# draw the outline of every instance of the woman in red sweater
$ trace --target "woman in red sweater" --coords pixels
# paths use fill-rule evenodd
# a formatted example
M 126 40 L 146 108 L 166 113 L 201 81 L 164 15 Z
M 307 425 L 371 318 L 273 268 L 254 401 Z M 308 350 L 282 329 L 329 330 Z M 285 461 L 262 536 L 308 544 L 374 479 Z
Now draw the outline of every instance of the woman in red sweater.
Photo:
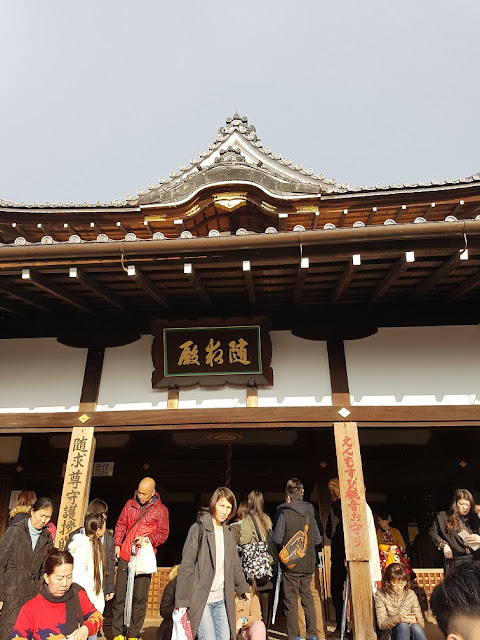
M 89 637 L 96 635 L 102 624 L 102 615 L 97 611 L 88 598 L 84 589 L 78 585 L 72 582 L 73 558 L 69 552 L 54 548 L 46 555 L 44 581 L 39 594 L 22 607 L 17 618 L 11 638 L 15 640 L 45 640 L 49 638 L 65 637 L 71 640 L 85 640 Z

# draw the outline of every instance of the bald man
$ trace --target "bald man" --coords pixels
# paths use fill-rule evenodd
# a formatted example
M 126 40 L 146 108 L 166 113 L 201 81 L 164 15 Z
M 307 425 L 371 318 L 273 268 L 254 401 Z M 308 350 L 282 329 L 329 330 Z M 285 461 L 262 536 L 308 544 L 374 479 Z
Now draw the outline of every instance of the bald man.
M 168 511 L 155 489 L 155 483 L 152 478 L 146 477 L 139 483 L 136 497 L 128 501 L 124 507 L 116 524 L 114 537 L 115 541 L 115 554 L 119 560 L 118 564 L 112 626 L 114 640 L 125 640 L 128 631 L 124 626 L 124 611 L 128 572 L 128 567 L 133 545 L 140 546 L 147 537 L 155 551 L 157 547 L 164 543 L 168 536 L 169 528 Z M 132 609 L 132 613 L 128 636 L 129 640 L 138 640 L 145 618 L 151 575 L 147 574 L 135 576 Z

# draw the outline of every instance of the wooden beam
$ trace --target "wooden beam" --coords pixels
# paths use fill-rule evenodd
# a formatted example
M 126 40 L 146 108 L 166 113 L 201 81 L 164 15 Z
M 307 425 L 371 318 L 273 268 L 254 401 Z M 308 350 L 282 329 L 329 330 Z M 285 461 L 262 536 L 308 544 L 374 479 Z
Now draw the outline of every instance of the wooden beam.
M 332 397 L 332 404 L 344 407 L 350 407 L 351 404 L 350 397 L 348 376 L 344 346 L 343 340 L 337 339 L 329 339 L 327 342 L 327 347 Z
M 87 313 L 92 314 L 94 313 L 88 305 L 79 298 L 66 290 L 61 286 L 39 274 L 31 271 L 28 281 L 33 283 L 39 288 L 50 293 L 56 297 Z
M 142 288 L 157 302 L 164 307 L 168 307 L 168 302 L 165 296 L 158 289 L 143 273 L 139 268 L 136 268 L 136 272 L 133 278 L 141 288 Z
M 94 431 L 93 427 L 79 426 L 72 430 L 59 513 L 55 543 L 58 548 L 62 549 L 70 533 L 74 530 L 83 526 L 91 479 L 95 446 Z
M 38 242 L 30 233 L 29 231 L 26 231 L 24 227 L 18 224 L 15 225 L 17 226 L 12 229 L 16 232 L 17 237 L 24 237 L 27 241 L 31 243 L 35 243 Z
M 378 211 L 374 211 L 372 207 L 372 210 L 370 211 L 365 224 L 368 226 L 372 224 L 373 219 L 375 216 L 377 212 Z
M 258 429 L 329 427 L 339 419 L 338 411 L 345 406 L 341 405 L 305 407 L 266 407 L 227 409 L 132 410 L 128 411 L 98 411 L 90 413 L 89 424 L 103 431 L 131 431 L 137 428 L 159 430 L 183 429 L 187 430 L 251 428 Z M 480 425 L 480 405 L 406 406 L 373 406 L 356 405 L 348 407 L 351 413 L 348 418 L 364 427 L 401 427 L 432 428 L 446 426 L 473 426 Z M 0 432 L 12 434 L 26 432 L 46 433 L 60 429 L 69 430 L 78 423 L 81 412 L 29 412 L 27 413 L 0 413 Z
M 294 304 L 299 304 L 302 296 L 304 283 L 308 272 L 308 268 L 303 268 L 299 265 L 297 274 L 297 278 L 294 293 Z
M 173 387 L 168 387 L 167 409 L 173 409 L 177 410 L 179 406 L 179 387 L 175 386 Z
M 24 291 L 21 287 L 15 286 L 11 284 L 0 279 L 0 293 L 5 293 L 19 300 L 28 304 L 36 307 L 48 313 L 52 313 L 52 310 L 47 306 L 38 298 L 28 292 Z
M 120 301 L 117 296 L 110 291 L 104 284 L 96 280 L 96 279 L 79 268 L 77 268 L 77 279 L 102 298 L 120 310 L 125 310 L 125 306 Z
M 256 297 L 254 281 L 252 272 L 251 268 L 243 272 L 245 283 L 247 290 L 249 301 L 252 307 L 256 305 Z
M 384 277 L 375 289 L 370 298 L 369 303 L 371 304 L 379 300 L 388 290 L 397 279 L 405 272 L 408 267 L 405 256 L 402 256 Z
M 288 214 L 285 216 L 280 217 L 280 214 L 278 218 L 279 231 L 282 232 L 286 232 L 287 230 L 287 226 Z
M 210 296 L 203 285 L 197 273 L 194 265 L 192 264 L 190 273 L 184 273 L 185 277 L 188 279 L 195 289 L 200 297 L 206 304 L 211 305 L 212 303 Z
M 105 350 L 104 347 L 91 347 L 88 349 L 79 407 L 79 412 L 92 412 L 96 410 L 102 374 Z
M 351 260 L 347 266 L 342 275 L 332 296 L 332 302 L 334 303 L 338 302 L 350 284 L 353 277 L 355 273 L 355 268 Z
M 480 286 L 480 271 L 468 278 L 463 282 L 459 285 L 454 287 L 452 291 L 448 296 L 446 300 L 448 303 L 475 289 Z
M 258 387 L 253 383 L 247 385 L 247 389 L 246 406 L 249 407 L 258 407 Z
M 357 640 L 375 640 L 372 589 L 369 564 L 370 556 L 370 548 L 366 506 L 365 490 L 357 424 L 353 422 L 335 422 L 334 431 L 342 507 L 342 514 L 345 544 L 345 554 L 351 581 L 351 594 L 354 637 Z
M 8 313 L 15 315 L 20 316 L 30 315 L 28 311 L 29 310 L 20 311 L 15 307 L 7 302 L 8 301 L 0 300 L 0 309 L 5 312 Z
M 440 281 L 452 273 L 461 264 L 460 253 L 458 252 L 452 256 L 438 268 L 434 271 L 419 285 L 416 288 L 409 298 L 410 300 L 414 300 L 435 288 Z
M 406 210 L 402 206 L 397 209 L 397 210 L 394 217 L 393 216 L 394 221 L 398 223 L 401 219 L 403 215 Z

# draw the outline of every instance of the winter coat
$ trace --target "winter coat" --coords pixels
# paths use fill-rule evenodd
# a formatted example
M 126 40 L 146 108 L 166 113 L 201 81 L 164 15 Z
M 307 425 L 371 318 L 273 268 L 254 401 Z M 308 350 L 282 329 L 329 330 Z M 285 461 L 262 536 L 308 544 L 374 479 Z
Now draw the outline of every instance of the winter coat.
M 8 525 L 9 527 L 22 521 L 29 518 L 31 514 L 31 506 L 17 506 L 10 511 Z
M 44 528 L 39 536 L 34 550 L 32 550 L 32 543 L 28 525 L 29 519 L 24 520 L 8 528 L 0 542 L 0 602 L 4 602 L 0 618 L 0 640 L 9 640 L 18 614 L 22 606 L 29 600 L 38 594 L 43 580 L 45 556 L 47 552 L 54 544 L 48 528 Z
M 176 577 L 167 583 L 163 593 L 160 605 L 160 614 L 163 619 L 156 636 L 156 640 L 171 640 L 173 625 L 172 616 L 175 606 L 175 595 L 177 579 Z
M 211 516 L 208 512 L 201 517 L 202 524 L 194 523 L 189 530 L 183 550 L 182 560 L 177 578 L 175 607 L 188 607 L 188 616 L 191 624 L 193 637 L 197 634 L 198 629 L 209 595 L 214 580 L 216 564 L 215 537 L 214 524 Z M 228 619 L 230 628 L 231 638 L 235 640 L 236 634 L 235 591 L 239 597 L 244 593 L 249 593 L 249 587 L 242 572 L 239 558 L 234 540 L 228 525 L 223 524 L 225 554 L 224 559 L 224 594 Z
M 309 527 L 307 535 L 307 543 L 305 556 L 299 559 L 297 563 L 293 569 L 289 569 L 284 565 L 282 571 L 291 571 L 295 573 L 310 574 L 314 572 L 316 563 L 315 552 L 315 545 L 320 545 L 322 541 L 321 535 L 315 520 L 313 506 L 308 502 L 301 500 L 292 500 L 284 504 L 275 526 L 273 537 L 274 542 L 280 546 L 284 545 L 299 531 L 304 529 L 306 523 Z
M 104 593 L 103 588 L 98 595 L 95 591 L 93 543 L 84 533 L 78 533 L 73 536 L 72 542 L 68 546 L 68 550 L 72 555 L 74 560 L 73 571 L 73 582 L 83 587 L 87 594 L 89 599 L 94 606 L 96 610 L 103 614 L 105 603 Z M 103 565 L 99 568 L 101 577 L 103 573 Z
M 150 542 L 156 554 L 156 548 L 165 542 L 168 536 L 169 530 L 169 521 L 168 510 L 162 502 L 159 494 L 156 492 L 152 501 L 145 506 L 147 512 L 138 523 L 132 527 L 142 513 L 140 503 L 136 498 L 128 501 L 124 507 L 117 522 L 115 529 L 114 537 L 116 546 L 121 546 L 120 557 L 127 562 L 129 562 L 134 539 L 138 537 L 148 537 Z
M 433 522 L 429 532 L 430 538 L 438 550 L 443 551 L 443 547 L 447 544 L 451 547 L 454 557 L 464 556 L 470 553 L 470 549 L 465 544 L 465 543 L 456 530 L 447 531 L 448 514 L 442 510 L 437 516 Z M 460 530 L 466 530 L 471 533 L 478 534 L 480 533 L 475 519 L 465 518 L 460 518 Z
M 387 640 L 390 636 L 390 632 L 400 621 L 400 613 L 411 614 L 415 614 L 416 622 L 422 629 L 425 626 L 424 619 L 417 596 L 411 589 L 407 589 L 404 593 L 398 595 L 390 590 L 380 589 L 376 593 L 375 600 L 375 604 L 378 628 L 382 631 L 379 635 L 379 640 Z
M 102 540 L 105 553 L 105 573 L 103 589 L 105 595 L 110 594 L 115 592 L 115 543 L 112 532 L 107 529 Z M 75 530 L 70 534 L 65 543 L 65 548 L 68 548 L 73 539 L 74 535 L 80 533 L 84 534 L 86 530 L 82 527 Z

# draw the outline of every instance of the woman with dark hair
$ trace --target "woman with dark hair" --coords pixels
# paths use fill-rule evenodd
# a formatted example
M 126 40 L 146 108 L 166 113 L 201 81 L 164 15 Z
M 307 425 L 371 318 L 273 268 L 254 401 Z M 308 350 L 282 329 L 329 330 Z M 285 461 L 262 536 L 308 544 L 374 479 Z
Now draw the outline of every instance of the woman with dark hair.
M 9 640 L 15 620 L 21 607 L 39 592 L 43 577 L 45 557 L 46 552 L 53 546 L 53 541 L 47 526 L 52 516 L 54 505 L 50 498 L 42 497 L 37 500 L 31 508 L 29 517 L 9 527 L 0 542 L 0 640 Z
M 408 577 L 412 572 L 411 564 L 406 549 L 405 542 L 401 533 L 398 529 L 390 526 L 392 519 L 386 510 L 379 510 L 377 513 L 377 528 L 376 533 L 380 557 L 382 574 L 388 566 L 393 563 L 399 563 L 403 565 Z
M 105 533 L 106 524 L 102 514 L 88 514 L 85 519 L 85 533 L 77 533 L 67 548 L 74 560 L 73 578 L 74 582 L 84 588 L 90 600 L 102 615 L 105 607 L 105 601 L 103 588 L 105 564 L 105 553 L 101 539 Z
M 427 640 L 423 630 L 425 625 L 423 616 L 417 596 L 409 587 L 409 583 L 403 566 L 397 562 L 388 566 L 382 578 L 382 589 L 378 590 L 375 597 L 375 604 L 378 628 L 382 631 L 379 635 L 379 640 L 388 640 L 391 636 L 391 640 Z
M 91 603 L 84 589 L 78 585 L 72 582 L 73 566 L 73 559 L 70 552 L 54 548 L 49 551 L 45 561 L 44 583 L 42 584 L 40 593 L 22 607 L 16 620 L 12 636 L 13 640 L 45 640 L 45 638 L 68 638 L 72 640 L 85 640 L 89 637 L 95 637 L 102 624 L 102 616 Z
M 446 569 L 450 569 L 456 564 L 472 560 L 474 552 L 480 544 L 480 522 L 475 512 L 473 495 L 466 489 L 457 489 L 454 493 L 449 511 L 441 511 L 435 519 L 429 532 L 431 539 L 437 548 L 443 553 Z
M 106 524 L 108 516 L 108 506 L 102 499 L 95 498 L 88 504 L 84 519 L 91 515 L 102 516 L 105 524 L 105 529 L 103 534 L 100 539 L 103 545 L 104 551 L 104 575 L 103 588 L 105 601 L 109 601 L 113 598 L 115 591 L 115 585 L 114 581 L 115 571 L 115 543 L 112 532 L 106 528 Z M 69 548 L 70 543 L 73 541 L 73 537 L 77 534 L 85 534 L 85 526 L 72 531 L 66 541 L 65 548 Z
M 30 517 L 31 508 L 37 499 L 35 492 L 29 490 L 21 492 L 17 500 L 16 506 L 10 511 L 8 526 L 10 526 Z
M 264 511 L 264 498 L 262 493 L 257 490 L 252 490 L 248 496 L 248 507 L 247 516 L 243 518 L 240 530 L 240 545 L 249 544 L 253 542 L 263 541 L 267 543 L 270 553 L 269 557 L 272 566 L 276 558 L 276 554 L 275 545 L 273 541 L 272 522 L 270 518 Z M 271 623 L 273 610 L 273 583 L 272 579 L 268 578 L 263 580 L 257 580 L 255 586 L 260 600 L 262 617 L 265 627 L 268 629 Z
M 200 514 L 197 521 L 190 528 L 183 550 L 182 560 L 177 578 L 175 602 L 175 607 L 182 612 L 186 611 L 191 625 L 193 637 L 197 636 L 198 640 L 236 640 L 235 592 L 246 599 L 250 599 L 250 590 L 242 571 L 235 543 L 227 522 L 236 513 L 236 498 L 228 487 L 220 487 L 211 495 L 208 512 Z
M 242 500 L 238 505 L 235 517 L 232 520 L 230 524 L 230 529 L 233 535 L 235 541 L 238 546 L 240 539 L 240 534 L 241 524 L 248 511 L 248 505 L 247 500 Z
M 337 477 L 329 480 L 328 487 L 332 502 L 329 511 L 325 532 L 326 536 L 331 540 L 331 563 L 330 590 L 333 603 L 335 609 L 336 623 L 336 630 L 340 632 L 342 621 L 344 583 L 346 579 L 347 572 L 345 564 L 345 549 L 342 510 L 341 504 L 339 478 Z

